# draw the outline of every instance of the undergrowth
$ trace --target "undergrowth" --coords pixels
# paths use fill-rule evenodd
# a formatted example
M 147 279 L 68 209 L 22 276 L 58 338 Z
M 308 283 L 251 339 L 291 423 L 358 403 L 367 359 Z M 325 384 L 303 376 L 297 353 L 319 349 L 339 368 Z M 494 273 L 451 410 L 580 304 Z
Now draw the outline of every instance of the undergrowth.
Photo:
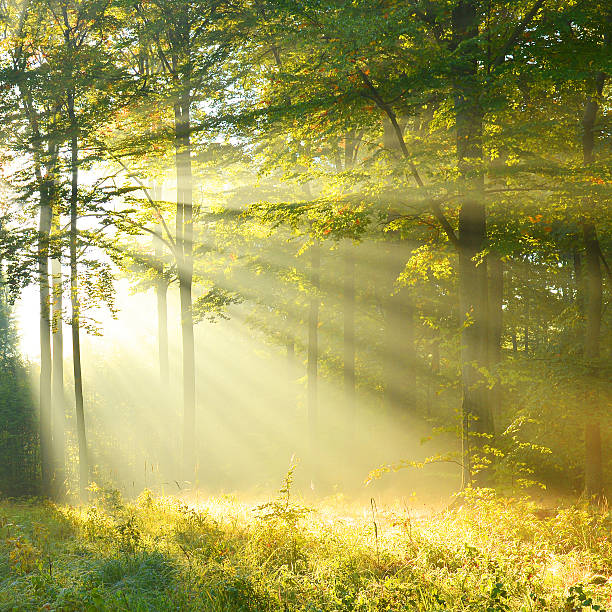
M 325 611 L 471 610 L 476 611 L 548 611 L 612 610 L 612 543 L 610 539 L 611 516 L 608 510 L 576 506 L 543 513 L 527 500 L 500 498 L 487 489 L 469 493 L 450 511 L 420 517 L 408 508 L 347 507 L 336 499 L 309 509 L 290 499 L 291 474 L 276 500 L 252 509 L 225 496 L 194 505 L 175 498 L 157 498 L 146 492 L 132 503 L 123 502 L 115 491 L 95 491 L 96 501 L 87 507 L 57 506 L 37 500 L 0 503 L 0 610 L 80 610 Z

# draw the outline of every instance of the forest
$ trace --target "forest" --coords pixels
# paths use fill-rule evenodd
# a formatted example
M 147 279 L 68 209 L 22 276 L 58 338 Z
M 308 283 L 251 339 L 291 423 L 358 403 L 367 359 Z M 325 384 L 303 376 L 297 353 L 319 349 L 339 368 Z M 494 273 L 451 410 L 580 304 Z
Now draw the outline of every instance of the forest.
M 612 418 L 612 4 L 594 0 L 0 0 L 0 610 L 108 611 L 553 611 L 612 610 Z

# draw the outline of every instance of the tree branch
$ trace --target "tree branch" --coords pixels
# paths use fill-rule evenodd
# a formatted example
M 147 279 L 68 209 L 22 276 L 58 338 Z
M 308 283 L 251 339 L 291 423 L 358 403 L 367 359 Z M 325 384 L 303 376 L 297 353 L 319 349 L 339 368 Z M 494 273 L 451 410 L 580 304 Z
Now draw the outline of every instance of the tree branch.
M 492 63 L 490 68 L 494 68 L 500 65 L 505 61 L 505 57 L 515 44 L 519 36 L 523 33 L 525 29 L 535 16 L 544 3 L 544 0 L 536 0 L 533 6 L 523 19 L 515 28 L 506 43 Z
M 361 68 L 357 68 L 357 72 L 368 89 L 371 92 L 372 98 L 386 114 L 392 125 L 403 155 L 409 165 L 410 171 L 417 185 L 421 189 L 425 189 L 425 186 L 413 161 L 412 161 L 403 136 L 402 130 L 398 123 L 396 114 L 388 103 L 386 103 L 372 82 Z M 455 247 L 459 247 L 459 241 L 452 227 L 442 211 L 438 202 L 431 200 L 430 205 L 433 213 L 451 242 Z

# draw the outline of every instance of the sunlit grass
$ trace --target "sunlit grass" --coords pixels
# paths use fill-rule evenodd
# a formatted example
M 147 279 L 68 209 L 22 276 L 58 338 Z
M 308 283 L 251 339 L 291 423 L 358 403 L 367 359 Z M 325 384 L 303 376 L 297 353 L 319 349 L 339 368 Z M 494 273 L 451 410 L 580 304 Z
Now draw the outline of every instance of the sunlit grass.
M 612 585 L 607 579 L 612 569 L 609 514 L 607 509 L 589 513 L 577 506 L 544 513 L 524 500 L 503 500 L 485 492 L 467 496 L 451 510 L 426 514 L 406 505 L 381 508 L 348 504 L 338 497 L 310 508 L 282 495 L 273 503 L 262 506 L 244 503 L 232 496 L 187 500 L 143 494 L 135 502 L 125 503 L 113 490 L 97 490 L 92 505 L 78 508 L 33 502 L 5 502 L 0 506 L 1 528 L 0 565 L 0 609 L 11 610 L 531 610 L 568 610 L 599 609 L 612 599 Z

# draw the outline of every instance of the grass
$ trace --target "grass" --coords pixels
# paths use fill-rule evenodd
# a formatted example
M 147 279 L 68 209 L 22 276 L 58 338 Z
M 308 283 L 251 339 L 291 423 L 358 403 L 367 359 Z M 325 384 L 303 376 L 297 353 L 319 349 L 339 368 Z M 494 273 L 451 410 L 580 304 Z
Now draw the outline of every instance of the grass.
M 291 502 L 288 491 L 271 503 L 253 508 L 227 497 L 211 499 L 193 506 L 175 498 L 156 498 L 146 492 L 134 503 L 123 503 L 115 493 L 98 491 L 96 502 L 87 507 L 58 506 L 40 501 L 7 501 L 0 504 L 0 610 L 113 610 L 284 611 L 511 610 L 612 610 L 612 563 L 611 520 L 609 510 L 572 506 L 544 515 L 526 500 L 502 499 L 487 491 L 471 493 L 451 511 L 420 518 L 406 508 L 350 508 L 335 499 L 310 511 Z

